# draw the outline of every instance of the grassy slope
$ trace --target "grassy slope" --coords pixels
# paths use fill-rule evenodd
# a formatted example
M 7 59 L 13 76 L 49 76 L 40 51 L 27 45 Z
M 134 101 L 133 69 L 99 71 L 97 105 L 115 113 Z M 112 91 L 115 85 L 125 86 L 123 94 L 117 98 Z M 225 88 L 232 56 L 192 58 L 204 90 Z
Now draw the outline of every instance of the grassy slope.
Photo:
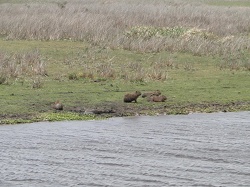
M 139 62 L 149 67 L 152 62 L 172 56 L 176 64 L 178 64 L 178 68 L 168 70 L 168 77 L 166 81 L 132 82 L 117 79 L 98 82 L 94 82 L 88 79 L 68 80 L 68 74 L 72 72 L 81 72 L 81 66 L 74 64 L 68 65 L 63 62 L 65 58 L 69 59 L 90 46 L 82 42 L 60 41 L 8 41 L 0 40 L 0 51 L 2 50 L 13 53 L 22 51 L 28 51 L 36 48 L 40 50 L 43 56 L 47 58 L 47 68 L 49 76 L 42 78 L 43 87 L 39 89 L 33 89 L 32 84 L 33 78 L 26 78 L 14 81 L 9 85 L 0 85 L 0 114 L 27 114 L 38 115 L 45 112 L 52 112 L 50 105 L 57 99 L 63 102 L 66 110 L 74 106 L 88 107 L 107 102 L 115 102 L 122 105 L 123 95 L 127 92 L 138 90 L 143 91 L 160 89 L 162 93 L 168 96 L 168 101 L 165 103 L 153 104 L 147 102 L 141 98 L 137 100 L 139 102 L 136 106 L 147 107 L 152 106 L 154 107 L 166 105 L 184 105 L 188 103 L 227 103 L 241 101 L 250 101 L 249 71 L 240 71 L 220 70 L 218 66 L 218 59 L 210 57 L 199 57 L 186 54 L 170 54 L 167 52 L 163 52 L 155 54 L 141 54 L 123 50 L 106 50 L 109 56 L 115 57 L 115 61 L 114 66 L 119 67 L 124 62 Z M 244 109 L 250 109 L 247 105 Z M 185 69 L 186 65 L 190 68 Z

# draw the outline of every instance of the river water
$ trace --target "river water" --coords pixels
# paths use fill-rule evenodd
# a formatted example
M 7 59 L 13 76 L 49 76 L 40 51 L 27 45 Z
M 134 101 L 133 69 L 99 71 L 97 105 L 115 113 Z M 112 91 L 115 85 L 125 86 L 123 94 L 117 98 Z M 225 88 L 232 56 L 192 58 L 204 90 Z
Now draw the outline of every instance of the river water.
M 24 186 L 28 187 L 39 186 L 43 187 L 80 186 L 105 186 L 109 187 L 133 186 L 137 187 L 146 186 L 218 186 L 232 187 L 239 186 L 250 186 L 250 112 L 240 112 L 236 113 L 197 114 L 168 116 L 112 118 L 107 120 L 93 121 L 43 122 L 30 124 L 10 125 L 0 125 L 0 187 Z

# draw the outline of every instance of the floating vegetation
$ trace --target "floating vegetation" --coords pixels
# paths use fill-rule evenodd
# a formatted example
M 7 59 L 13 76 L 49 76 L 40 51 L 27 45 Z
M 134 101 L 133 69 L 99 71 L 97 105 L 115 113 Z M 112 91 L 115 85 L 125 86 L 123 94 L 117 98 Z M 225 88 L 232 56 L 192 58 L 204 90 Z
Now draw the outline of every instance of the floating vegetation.
M 43 114 L 41 118 L 44 120 L 42 121 L 56 121 L 73 120 L 89 120 L 100 119 L 98 118 L 94 115 L 88 114 L 81 114 L 69 112 L 57 112 L 55 113 L 47 113 Z
M 39 120 L 35 120 L 23 119 L 4 119 L 6 120 L 2 120 L 1 119 L 0 124 L 13 124 L 28 123 L 36 122 Z
M 100 120 L 105 118 L 98 116 L 97 116 L 90 114 L 82 114 L 70 112 L 56 112 L 54 113 L 44 113 L 38 116 L 32 117 L 29 119 L 20 119 L 22 118 L 14 119 L 6 119 L 0 120 L 0 124 L 13 124 L 28 123 L 32 123 L 42 121 L 51 121 L 49 122 L 56 121 L 61 121 L 80 120 Z

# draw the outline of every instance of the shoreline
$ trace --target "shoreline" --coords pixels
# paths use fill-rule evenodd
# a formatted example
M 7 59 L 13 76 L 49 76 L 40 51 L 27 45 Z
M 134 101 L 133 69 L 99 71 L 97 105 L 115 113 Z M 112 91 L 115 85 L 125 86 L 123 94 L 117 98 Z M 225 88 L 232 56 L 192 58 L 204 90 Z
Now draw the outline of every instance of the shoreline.
M 250 101 L 238 101 L 234 102 L 226 103 L 222 104 L 217 102 L 211 103 L 191 103 L 179 105 L 175 105 L 171 104 L 163 103 L 151 106 L 140 105 L 132 103 L 127 104 L 123 104 L 114 102 L 105 103 L 94 106 L 89 108 L 85 108 L 78 106 L 66 108 L 62 111 L 50 110 L 44 113 L 32 114 L 0 114 L 0 125 L 30 123 L 47 121 L 82 120 L 98 120 L 111 118 L 115 117 L 144 116 L 170 115 L 185 115 L 193 113 L 206 113 L 227 112 L 231 112 L 250 111 Z

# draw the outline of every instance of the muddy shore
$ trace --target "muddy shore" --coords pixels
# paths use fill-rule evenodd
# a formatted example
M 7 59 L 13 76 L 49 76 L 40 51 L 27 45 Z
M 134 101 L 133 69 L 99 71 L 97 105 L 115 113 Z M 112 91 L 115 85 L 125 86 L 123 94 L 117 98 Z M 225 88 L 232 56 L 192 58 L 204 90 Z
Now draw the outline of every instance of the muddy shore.
M 225 112 L 245 111 L 250 110 L 250 102 L 242 101 L 237 102 L 233 102 L 224 104 L 218 103 L 191 103 L 180 105 L 174 105 L 162 103 L 158 105 L 147 106 L 143 106 L 135 103 L 123 103 L 109 102 L 90 107 L 86 108 L 81 106 L 69 107 L 64 107 L 64 110 L 60 111 L 53 110 L 49 109 L 44 112 L 53 113 L 71 113 L 81 115 L 91 115 L 97 118 L 123 117 L 127 116 L 150 115 L 170 115 L 187 114 L 199 112 L 200 113 Z M 43 121 L 45 120 L 38 115 L 40 114 L 0 114 L 0 124 L 12 123 L 32 122 Z

